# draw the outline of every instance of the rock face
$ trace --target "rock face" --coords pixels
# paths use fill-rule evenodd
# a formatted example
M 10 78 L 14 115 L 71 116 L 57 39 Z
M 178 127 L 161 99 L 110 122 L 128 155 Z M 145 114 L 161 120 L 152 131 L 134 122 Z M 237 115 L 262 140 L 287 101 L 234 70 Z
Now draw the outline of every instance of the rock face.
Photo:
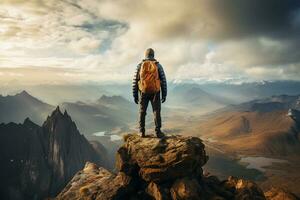
M 120 199 L 127 194 L 133 192 L 131 185 L 131 179 L 125 175 L 121 173 L 115 175 L 105 169 L 100 167 L 100 169 L 97 165 L 87 162 L 83 170 L 78 172 L 71 181 L 60 194 L 55 198 L 60 200 L 67 199 L 92 199 L 103 200 L 116 199 Z
M 97 148 L 89 143 L 84 136 L 79 133 L 75 124 L 66 111 L 63 115 L 58 107 L 47 119 L 41 127 L 33 123 L 27 118 L 22 125 L 13 123 L 5 124 L 0 124 L 0 175 L 2 178 L 0 182 L 0 199 L 41 199 L 47 197 L 55 196 L 69 182 L 76 172 L 83 168 L 86 162 L 89 161 L 105 166 L 105 152 L 101 152 L 98 144 Z
M 208 158 L 205 153 L 204 146 L 199 138 L 193 137 L 171 136 L 159 141 L 156 137 L 144 139 L 136 135 L 130 135 L 125 138 L 125 143 L 118 151 L 116 161 L 116 166 L 118 170 L 131 176 L 138 172 L 141 177 L 146 181 L 161 182 L 188 176 L 202 176 L 202 171 L 201 167 L 205 164 Z
M 128 135 L 124 137 L 125 143 L 117 152 L 116 167 L 117 171 L 116 175 L 106 170 L 91 163 L 87 163 L 85 167 L 82 171 L 78 172 L 56 199 L 60 200 L 79 199 L 116 200 L 219 200 L 276 200 L 283 195 L 275 191 L 264 194 L 262 190 L 253 182 L 231 177 L 226 180 L 220 181 L 216 176 L 207 176 L 203 175 L 201 167 L 206 163 L 208 159 L 202 142 L 199 138 L 178 136 L 169 136 L 164 139 L 159 139 L 154 137 L 142 138 L 137 135 Z M 285 200 L 295 200 L 292 198 L 286 198 L 288 193 L 284 193 Z

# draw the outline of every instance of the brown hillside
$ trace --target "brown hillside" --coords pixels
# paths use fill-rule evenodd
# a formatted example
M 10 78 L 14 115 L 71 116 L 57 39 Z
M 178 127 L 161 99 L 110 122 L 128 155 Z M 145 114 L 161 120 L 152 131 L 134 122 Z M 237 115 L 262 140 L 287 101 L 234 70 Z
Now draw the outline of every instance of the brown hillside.
M 275 111 L 273 112 L 227 112 L 211 118 L 200 123 L 198 129 L 201 135 L 211 139 L 219 143 L 225 144 L 230 149 L 240 152 L 248 151 L 246 152 L 260 153 L 277 154 L 284 155 L 288 153 L 296 153 L 300 146 L 298 140 L 295 136 L 295 122 L 290 118 L 286 116 L 286 111 Z

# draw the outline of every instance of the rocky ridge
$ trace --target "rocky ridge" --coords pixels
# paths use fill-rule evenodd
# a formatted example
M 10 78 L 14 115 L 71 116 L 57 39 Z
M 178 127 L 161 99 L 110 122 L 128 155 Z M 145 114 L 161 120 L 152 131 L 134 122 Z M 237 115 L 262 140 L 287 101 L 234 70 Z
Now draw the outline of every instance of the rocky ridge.
M 1 179 L 0 184 L 0 199 L 19 199 L 23 200 L 40 199 L 56 196 L 71 179 L 78 170 L 82 169 L 87 161 L 93 162 L 106 167 L 106 153 L 100 144 L 95 145 L 90 144 L 88 140 L 78 132 L 76 125 L 66 111 L 62 113 L 58 106 L 47 119 L 41 127 L 32 122 L 28 117 L 23 124 L 10 123 L 6 124 L 0 124 L 0 175 Z
M 15 95 L 10 96 L 12 95 L 4 96 L 0 95 L 0 123 L 7 123 L 12 122 L 19 123 L 23 122 L 26 117 L 29 117 L 31 120 L 40 125 L 42 124 L 44 120 L 47 116 L 55 107 L 44 102 L 32 96 L 28 93 L 25 91 L 23 91 Z
M 113 200 L 181 200 L 229 200 L 233 199 L 238 200 L 278 200 L 283 194 L 286 200 L 297 200 L 299 198 L 284 191 L 280 191 L 275 189 L 264 194 L 257 184 L 253 182 L 233 177 L 230 177 L 226 180 L 220 181 L 217 177 L 213 176 L 203 175 L 202 167 L 207 162 L 208 158 L 205 152 L 205 147 L 201 140 L 195 137 L 169 136 L 163 139 L 159 139 L 152 136 L 146 138 L 142 138 L 137 135 L 126 135 L 124 138 L 124 145 L 119 148 L 116 157 L 116 164 L 117 174 L 112 173 L 101 167 L 89 162 L 85 165 L 84 169 L 78 172 L 68 184 L 65 189 L 55 198 L 59 200 L 80 199 Z

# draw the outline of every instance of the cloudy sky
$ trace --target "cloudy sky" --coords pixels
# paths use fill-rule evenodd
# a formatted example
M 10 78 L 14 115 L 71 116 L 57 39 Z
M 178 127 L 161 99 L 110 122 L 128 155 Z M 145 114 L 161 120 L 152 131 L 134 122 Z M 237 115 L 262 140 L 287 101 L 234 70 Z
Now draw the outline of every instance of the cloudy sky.
M 116 81 L 125 82 L 130 80 L 137 64 L 143 57 L 143 52 L 148 46 L 155 49 L 157 58 L 164 67 L 169 80 L 228 81 L 234 82 L 268 80 L 300 80 L 300 0 L 155 0 L 0 0 L 0 81 L 18 81 L 24 84 L 53 83 L 67 82 L 72 83 L 92 81 L 97 82 Z

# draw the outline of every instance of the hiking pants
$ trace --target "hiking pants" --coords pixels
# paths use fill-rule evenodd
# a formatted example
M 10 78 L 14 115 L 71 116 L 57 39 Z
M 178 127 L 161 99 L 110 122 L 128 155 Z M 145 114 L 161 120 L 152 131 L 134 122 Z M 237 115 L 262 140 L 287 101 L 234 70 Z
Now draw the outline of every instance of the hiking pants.
M 145 132 L 145 120 L 147 109 L 150 100 L 151 103 L 154 116 L 155 127 L 155 131 L 159 131 L 161 127 L 161 109 L 160 92 L 153 94 L 148 94 L 140 92 L 140 98 L 139 103 L 140 107 L 139 114 L 139 122 L 140 130 L 141 132 Z

